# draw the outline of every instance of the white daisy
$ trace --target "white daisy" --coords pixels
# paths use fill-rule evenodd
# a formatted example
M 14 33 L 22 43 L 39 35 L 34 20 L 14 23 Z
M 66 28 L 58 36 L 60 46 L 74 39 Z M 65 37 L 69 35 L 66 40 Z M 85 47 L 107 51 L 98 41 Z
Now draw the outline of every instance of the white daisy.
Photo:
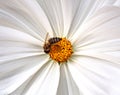
M 120 84 L 120 34 L 120 0 L 0 0 L 0 95 L 120 95 L 120 90 L 119 92 Z M 49 41 L 45 43 L 50 45 L 44 48 L 45 40 L 47 34 L 49 34 L 49 38 L 55 38 L 53 43 Z M 54 41 L 58 39 L 58 42 Z

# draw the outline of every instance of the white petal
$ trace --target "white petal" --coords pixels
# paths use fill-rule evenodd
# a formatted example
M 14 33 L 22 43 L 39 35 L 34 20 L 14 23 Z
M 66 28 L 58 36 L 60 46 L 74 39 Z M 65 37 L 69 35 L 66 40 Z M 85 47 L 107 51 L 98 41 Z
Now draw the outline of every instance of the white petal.
M 40 41 L 29 35 L 20 31 L 15 30 L 10 28 L 5 27 L 1 27 L 0 25 L 0 46 L 1 44 L 0 51 L 1 51 L 0 54 L 0 62 L 4 62 L 18 59 L 26 57 L 35 56 L 39 55 L 44 54 L 41 41 Z
M 15 60 L 8 61 L 0 64 L 0 74 L 1 72 L 0 77 L 0 94 L 5 95 L 9 94 L 16 90 L 19 87 L 34 74 L 35 74 L 35 72 L 39 70 L 41 66 L 47 62 L 49 60 L 45 57 L 47 56 L 31 56 L 33 57 L 28 57 L 22 58 Z
M 56 95 L 57 88 L 59 80 L 59 68 L 58 64 L 51 62 L 49 62 L 43 66 L 33 77 L 32 79 L 24 90 L 22 94 L 22 95 L 26 94 L 24 95 L 37 95 L 35 94 L 40 95 Z
M 72 16 L 73 14 L 72 20 L 70 24 L 71 24 L 70 27 L 70 28 L 67 35 L 68 35 L 69 38 L 71 38 L 73 34 L 74 36 L 74 34 L 78 28 L 84 21 L 86 18 L 87 20 L 87 17 L 101 7 L 101 6 L 103 2 L 103 0 L 98 1 L 100 0 L 86 0 L 88 1 L 81 0 L 77 0 L 75 0 L 79 2 L 76 2 L 76 3 L 73 7 L 72 5 L 73 9 L 74 9 L 74 6 L 76 6 L 75 9 L 76 8 L 73 12 L 71 11 Z M 75 1 L 71 0 L 72 1 L 74 2 Z M 68 16 L 65 17 L 68 18 Z
M 41 0 L 43 1 L 37 0 L 45 12 L 51 24 L 53 30 L 55 34 L 55 36 L 62 36 L 71 38 L 74 33 L 75 33 L 78 28 L 83 22 L 86 19 L 92 14 L 96 11 L 102 7 L 107 5 L 111 5 L 113 2 L 113 5 L 115 1 L 111 1 L 111 2 L 104 0 L 86 0 L 88 1 L 80 0 L 51 0 L 53 1 L 47 0 Z
M 87 56 L 104 60 L 109 61 L 110 61 L 111 65 L 118 67 L 118 66 L 120 62 L 120 44 L 120 22 L 119 24 L 120 18 L 120 8 L 113 7 L 110 7 L 103 9 L 99 11 L 98 16 L 95 16 L 95 19 L 92 20 L 91 18 L 90 23 L 88 21 L 88 24 L 92 24 L 95 26 L 87 26 L 89 27 L 88 29 L 86 25 L 86 29 L 87 30 L 83 31 L 84 34 L 80 37 L 82 38 L 79 37 L 79 40 L 76 41 L 76 46 L 74 45 L 75 46 L 77 51 L 75 52 L 76 56 L 77 54 L 83 56 Z M 110 54 L 113 52 L 114 52 L 114 55 Z M 99 13 L 102 13 L 102 15 L 99 15 Z M 102 20 L 98 20 L 99 17 Z M 103 18 L 106 17 L 106 19 Z M 94 22 L 95 21 L 97 22 Z M 93 24 L 94 23 L 96 24 Z M 81 33 L 82 34 L 82 31 Z M 116 57 L 117 56 L 119 57 Z
M 118 0 L 103 0 L 103 2 L 102 6 L 110 6 L 115 4 Z
M 118 80 L 119 82 L 120 76 L 119 78 L 120 72 L 120 28 L 120 8 L 114 7 L 105 7 L 107 8 L 103 8 L 96 13 L 90 20 L 83 25 L 77 33 L 77 35 L 80 34 L 79 39 L 77 39 L 74 35 L 74 38 L 76 38 L 76 41 L 74 45 L 76 47 L 75 50 L 76 50 L 73 56 L 73 64 L 71 63 L 69 66 L 71 73 L 81 74 L 79 73 L 82 72 L 80 77 L 75 76 L 72 74 L 74 76 L 73 77 L 79 85 L 83 83 L 85 81 L 87 83 L 85 88 L 83 89 L 79 86 L 80 89 L 84 92 L 87 87 L 92 88 L 87 91 L 89 93 L 93 93 L 90 95 L 113 95 L 114 92 L 116 94 L 114 95 L 119 95 L 120 91 L 116 88 L 120 88 L 119 84 Z M 83 82 L 79 82 L 78 79 L 80 80 L 80 78 L 82 78 Z M 75 67 L 75 65 L 72 65 L 78 63 Z M 74 60 L 78 60 L 77 62 Z M 77 68 L 77 70 L 74 69 Z M 77 57 L 78 54 L 78 59 Z M 89 80 L 86 79 L 88 78 Z M 87 82 L 88 80 L 88 84 Z
M 61 2 L 60 0 L 51 0 L 53 1 L 49 0 L 37 0 L 40 5 L 43 9 L 48 18 L 51 25 L 52 29 L 54 33 L 54 36 L 62 36 L 63 28 L 64 28 L 63 23 L 62 9 Z
M 111 62 L 119 64 L 120 60 L 119 58 L 120 56 L 120 39 L 115 39 L 117 40 L 112 40 L 100 42 L 98 43 L 92 44 L 85 46 L 78 48 L 80 49 L 77 48 L 75 52 L 74 50 L 74 55 L 87 56 L 98 58 L 104 59 L 105 60 L 109 60 L 110 61 L 111 59 Z M 113 59 L 114 57 L 114 61 Z
M 60 79 L 58 88 L 57 95 L 83 95 L 79 93 L 79 90 L 74 81 L 72 77 L 70 72 L 69 71 L 66 62 L 65 64 L 63 63 L 60 68 Z
M 27 33 L 31 35 L 32 35 L 38 39 L 43 40 L 44 40 L 46 33 L 49 32 L 51 36 L 52 35 L 52 31 L 48 20 L 45 14 L 44 13 L 44 12 L 39 5 L 35 0 L 30 1 L 26 0 L 22 0 L 18 1 L 16 0 L 12 1 L 6 0 L 8 1 L 1 0 L 0 3 L 0 9 L 1 7 L 0 14 L 1 18 L 0 19 L 0 25 L 1 25 L 17 29 Z
M 81 56 L 77 57 L 78 56 L 74 57 L 68 64 L 68 67 L 71 73 L 74 80 L 79 88 L 80 91 L 85 95 L 113 95 L 111 94 L 110 93 L 115 90 L 112 90 L 112 85 L 115 87 L 115 82 L 113 81 L 118 80 L 119 80 L 120 77 L 116 75 L 119 74 L 120 74 L 120 72 L 119 68 L 116 68 L 108 64 L 110 63 L 109 61 L 105 61 L 100 59 L 89 57 L 85 57 Z M 111 86 L 110 83 L 111 82 L 113 83 Z M 118 85 L 117 85 L 119 89 L 120 86 Z M 113 91 L 110 91 L 111 90 Z
M 118 95 L 120 95 L 120 89 L 119 91 L 120 85 L 120 73 L 117 72 L 113 75 L 117 77 L 112 77 L 112 79 L 111 79 L 109 88 L 110 90 L 109 89 L 110 93 L 109 95 L 115 95 L 113 94 Z
M 71 39 L 75 45 L 73 46 L 78 46 L 78 47 L 87 45 L 95 43 L 98 43 L 104 41 L 119 39 L 120 37 L 120 26 L 119 28 L 120 24 L 119 22 L 120 20 L 120 8 L 116 7 L 105 7 L 103 8 L 97 12 L 96 13 L 96 14 L 79 28 L 75 34 Z
M 40 68 L 40 65 L 44 64 L 49 58 L 46 56 L 42 50 L 41 44 L 42 45 L 41 41 L 38 40 L 28 34 L 25 33 L 14 29 L 0 26 L 0 61 L 0 94 L 4 94 L 2 95 L 8 94 L 14 91 L 15 90 L 31 76 Z
M 82 0 L 78 0 L 74 1 L 76 0 L 71 0 L 73 4 L 72 9 L 68 8 L 67 7 L 66 14 L 66 18 L 69 18 L 68 12 L 69 12 L 68 10 L 70 9 L 71 10 L 70 13 L 71 11 L 72 17 L 72 22 L 70 19 L 69 21 L 71 21 L 70 24 L 71 24 L 70 27 L 69 31 L 67 31 L 68 33 L 67 35 L 69 38 L 70 39 L 81 25 L 88 19 L 98 10 L 102 7 L 107 6 L 113 5 L 116 0 L 85 0 L 87 1 Z M 64 0 L 65 3 L 67 0 Z M 68 0 L 67 4 L 69 1 L 70 0 Z M 71 18 L 71 15 L 70 16 Z
M 11 95 L 22 95 L 22 93 L 26 87 L 28 85 L 26 84 L 30 84 L 29 83 L 32 78 L 31 76 L 30 78 L 25 81 L 21 86 L 18 86 L 20 87 L 13 92 L 14 93 L 8 94 Z
M 73 24 L 72 23 L 73 20 L 75 15 L 76 15 L 77 10 L 79 6 L 82 1 L 80 3 L 80 0 L 59 0 L 61 1 L 62 11 L 63 20 L 64 30 L 62 31 L 62 35 L 65 37 L 67 37 L 69 31 Z
M 11 41 L 16 42 L 20 42 L 29 44 L 37 46 L 40 46 L 40 48 L 43 44 L 43 42 L 26 33 L 22 32 L 18 30 L 6 27 L 0 26 L 0 41 L 3 41 L 8 42 L 6 41 L 10 42 L 9 41 L 13 42 Z
M 116 6 L 120 7 L 120 0 L 115 0 L 117 1 L 113 4 Z

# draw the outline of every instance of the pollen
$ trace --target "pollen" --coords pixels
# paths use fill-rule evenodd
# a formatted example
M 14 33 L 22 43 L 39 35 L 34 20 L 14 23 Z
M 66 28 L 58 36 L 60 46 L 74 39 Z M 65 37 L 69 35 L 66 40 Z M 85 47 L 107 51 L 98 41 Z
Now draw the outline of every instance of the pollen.
M 60 41 L 53 44 L 51 46 L 50 53 L 49 51 L 50 58 L 60 63 L 66 62 L 70 57 L 71 56 L 73 52 L 71 42 L 65 38 L 61 38 L 63 39 L 61 40 Z

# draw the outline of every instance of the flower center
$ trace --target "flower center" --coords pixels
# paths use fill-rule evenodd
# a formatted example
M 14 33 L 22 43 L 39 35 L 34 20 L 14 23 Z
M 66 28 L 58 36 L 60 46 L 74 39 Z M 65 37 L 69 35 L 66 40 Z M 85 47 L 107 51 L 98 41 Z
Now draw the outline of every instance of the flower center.
M 63 62 L 67 61 L 71 55 L 73 53 L 72 48 L 71 42 L 66 39 L 67 38 L 62 38 L 61 40 L 51 45 L 51 48 L 49 54 L 52 59 L 60 63 Z
M 49 54 L 50 58 L 58 62 L 58 63 L 62 63 L 67 61 L 69 59 L 73 52 L 71 42 L 65 38 L 61 38 L 55 37 L 53 38 L 51 38 L 47 41 L 49 42 L 45 44 L 43 48 L 44 48 L 44 52 Z

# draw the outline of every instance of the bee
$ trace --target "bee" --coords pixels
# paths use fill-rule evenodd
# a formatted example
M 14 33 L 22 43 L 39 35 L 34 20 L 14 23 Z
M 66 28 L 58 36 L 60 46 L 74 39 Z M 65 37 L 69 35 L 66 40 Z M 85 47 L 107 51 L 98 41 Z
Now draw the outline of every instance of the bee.
M 45 53 L 48 54 L 50 52 L 51 46 L 51 45 L 60 41 L 61 39 L 62 41 L 62 38 L 56 37 L 51 38 L 47 41 L 48 36 L 48 32 L 45 39 L 45 42 L 43 48 Z

